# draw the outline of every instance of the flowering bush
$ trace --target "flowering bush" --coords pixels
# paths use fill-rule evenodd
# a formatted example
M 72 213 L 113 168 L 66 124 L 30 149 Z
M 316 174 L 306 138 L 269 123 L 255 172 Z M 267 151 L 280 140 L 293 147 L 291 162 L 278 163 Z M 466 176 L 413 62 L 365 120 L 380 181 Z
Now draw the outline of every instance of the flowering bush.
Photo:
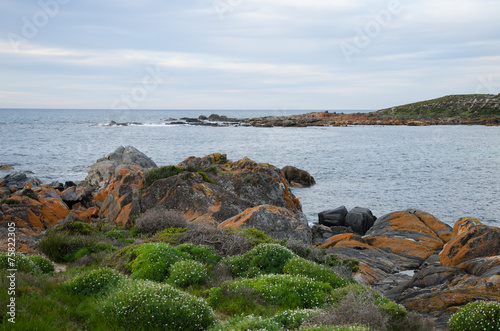
M 452 317 L 449 322 L 448 327 L 450 331 L 468 331 L 485 330 L 487 331 L 500 330 L 500 302 L 494 302 L 478 301 L 469 303 L 464 307 L 458 310 Z
M 286 310 L 279 313 L 269 319 L 271 321 L 279 323 L 279 325 L 288 330 L 291 329 L 299 329 L 303 322 L 311 317 L 319 315 L 322 311 L 318 309 L 301 309 L 299 310 Z
M 201 330 L 206 329 L 212 325 L 215 321 L 214 313 L 204 300 L 197 298 L 175 288 L 170 285 L 157 283 L 150 281 L 139 280 L 124 282 L 123 286 L 112 292 L 99 303 L 102 309 L 103 314 L 110 319 L 115 321 L 125 330 L 141 330 L 145 329 L 152 330 Z
M 180 287 L 186 287 L 190 285 L 197 284 L 202 284 L 206 282 L 207 278 L 207 268 L 201 263 L 196 261 L 188 260 L 182 260 L 177 262 L 170 267 L 170 274 L 169 281 L 173 284 Z
M 81 274 L 63 283 L 62 285 L 72 292 L 81 295 L 91 295 L 104 294 L 106 293 L 119 284 L 120 280 L 125 279 L 121 274 L 114 270 L 106 268 L 102 268 Z
M 8 255 L 10 254 L 6 252 L 2 252 L 4 253 L 0 253 L 0 269 L 15 269 L 20 272 L 25 272 L 37 274 L 42 272 L 40 268 L 27 256 L 21 253 L 15 253 L 12 255 Z
M 40 255 L 30 255 L 29 258 L 40 270 L 43 273 L 50 273 L 55 271 L 55 269 L 54 265 L 51 261 L 44 257 Z
M 300 276 L 268 274 L 270 275 L 262 275 L 256 278 L 242 279 L 225 283 L 222 288 L 210 290 L 209 302 L 216 306 L 224 303 L 224 298 L 220 296 L 226 296 L 225 292 L 239 293 L 241 288 L 247 288 L 254 291 L 264 299 L 266 305 L 269 305 L 292 309 L 299 308 L 313 308 L 323 305 L 327 297 L 332 290 L 331 286 L 325 283 L 315 281 L 307 277 Z M 230 299 L 237 301 L 235 298 Z M 245 291 L 241 294 L 245 295 Z
M 200 246 L 189 243 L 185 243 L 175 247 L 177 249 L 188 254 L 194 259 L 202 263 L 210 265 L 214 265 L 218 263 L 222 258 L 216 251 L 215 249 L 209 246 L 201 245 Z
M 283 270 L 285 273 L 293 275 L 300 275 L 307 276 L 317 281 L 320 281 L 329 284 L 334 288 L 343 287 L 348 285 L 354 283 L 354 281 L 345 279 L 337 275 L 333 270 L 323 266 L 311 261 L 309 261 L 299 257 L 296 257 L 289 260 L 284 267 Z
M 247 331 L 252 330 L 259 331 L 257 330 L 276 331 L 283 331 L 285 330 L 278 322 L 258 316 L 249 315 L 251 316 L 236 316 L 229 319 L 224 323 L 219 324 L 209 329 L 209 331 L 226 331 L 243 330 Z
M 233 275 L 237 277 L 253 277 L 262 274 L 282 273 L 285 265 L 295 254 L 288 249 L 278 244 L 261 244 L 244 254 L 239 256 L 228 258 L 224 261 L 227 264 L 232 268 Z
M 135 248 L 131 257 L 136 255 L 136 257 L 132 264 L 131 271 L 132 269 L 131 278 L 140 279 L 145 279 L 157 281 L 163 281 L 169 277 L 169 267 L 179 260 L 187 259 L 186 260 L 192 259 L 189 254 L 182 252 L 174 247 L 164 243 L 146 243 Z

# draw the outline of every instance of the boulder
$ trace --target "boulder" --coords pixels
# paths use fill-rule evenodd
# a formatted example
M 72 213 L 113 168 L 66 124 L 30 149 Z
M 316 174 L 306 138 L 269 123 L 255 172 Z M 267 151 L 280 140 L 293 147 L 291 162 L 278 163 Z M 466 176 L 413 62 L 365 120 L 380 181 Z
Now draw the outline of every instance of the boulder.
M 256 207 L 250 208 L 235 216 L 219 224 L 218 228 L 254 228 L 263 231 L 273 238 L 278 239 L 299 240 L 307 243 L 311 243 L 311 231 L 309 228 L 307 219 L 303 213 L 294 213 L 285 208 L 268 205 L 262 205 Z
M 286 166 L 280 170 L 284 173 L 285 177 L 292 187 L 310 187 L 316 183 L 314 179 L 307 171 L 291 166 Z
M 143 170 L 156 167 L 156 165 L 148 156 L 131 146 L 120 146 L 113 152 L 102 158 L 97 160 L 95 164 L 91 166 L 87 176 L 83 183 L 83 186 L 91 187 L 92 189 L 97 190 L 107 186 L 115 176 L 128 172 L 133 171 Z
M 488 226 L 481 223 L 476 218 L 462 218 L 454 225 L 452 238 L 444 247 L 440 254 L 441 264 L 444 266 L 455 266 L 475 258 L 486 257 L 490 257 L 500 255 L 500 229 Z
M 125 225 L 131 225 L 133 218 L 141 213 L 140 200 L 144 179 L 144 174 L 140 170 L 125 172 L 120 170 L 107 187 L 98 191 L 94 197 L 94 203 L 97 196 L 103 198 L 99 212 L 99 217 L 112 224 Z
M 10 166 L 12 165 L 6 164 L 0 164 L 0 171 L 9 171 L 14 169 L 14 167 Z
M 369 209 L 360 207 L 355 207 L 346 214 L 345 221 L 345 226 L 349 227 L 356 233 L 363 235 L 372 227 L 376 219 L 376 218 Z
M 227 160 L 226 155 L 216 153 L 201 158 L 191 157 L 182 162 L 177 166 L 185 170 L 180 174 L 156 181 L 146 188 L 141 198 L 141 210 L 145 211 L 157 207 L 179 211 L 185 215 L 189 221 L 216 227 L 217 225 L 249 208 L 267 204 L 288 209 L 293 212 L 301 212 L 300 201 L 293 195 L 283 175 L 279 169 L 271 165 L 263 163 L 258 163 L 247 158 L 234 162 Z
M 61 193 L 62 200 L 70 207 L 75 204 L 83 201 L 86 195 L 85 187 L 70 186 Z
M 451 228 L 426 212 L 415 210 L 408 210 L 391 213 L 380 217 L 363 237 L 356 234 L 343 234 L 334 236 L 326 240 L 321 246 L 327 249 L 328 253 L 335 254 L 342 258 L 354 258 L 360 262 L 360 270 L 356 276 L 357 280 L 364 283 L 374 284 L 383 280 L 392 274 L 407 270 L 412 270 L 421 266 L 428 258 L 441 250 L 445 242 L 442 238 L 451 237 Z
M 320 224 L 328 226 L 344 226 L 345 224 L 345 220 L 348 213 L 348 212 L 345 206 L 342 206 L 337 208 L 329 210 L 326 210 L 318 214 L 319 224 Z
M 6 187 L 15 189 L 19 189 L 24 187 L 25 185 L 31 181 L 33 187 L 40 186 L 41 186 L 41 181 L 37 178 L 32 178 L 27 175 L 30 172 L 14 172 L 0 178 L 0 183 L 3 183 L 3 186 Z

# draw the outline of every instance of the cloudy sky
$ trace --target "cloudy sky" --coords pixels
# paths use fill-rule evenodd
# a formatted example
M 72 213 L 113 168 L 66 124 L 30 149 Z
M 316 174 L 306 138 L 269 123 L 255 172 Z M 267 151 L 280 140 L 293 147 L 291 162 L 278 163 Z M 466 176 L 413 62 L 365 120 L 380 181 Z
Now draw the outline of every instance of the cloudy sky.
M 500 93 L 500 0 L 193 0 L 0 0 L 0 108 L 194 109 L 351 110 L 373 110 L 453 94 Z

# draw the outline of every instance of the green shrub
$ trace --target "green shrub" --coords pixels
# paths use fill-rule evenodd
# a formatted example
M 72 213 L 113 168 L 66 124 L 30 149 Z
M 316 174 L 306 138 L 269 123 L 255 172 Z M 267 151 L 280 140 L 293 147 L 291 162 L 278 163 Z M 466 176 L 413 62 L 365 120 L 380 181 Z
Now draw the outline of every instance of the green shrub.
M 354 283 L 354 281 L 345 279 L 337 275 L 333 270 L 320 265 L 314 262 L 310 261 L 304 259 L 299 257 L 296 257 L 289 260 L 284 267 L 283 272 L 288 274 L 295 275 L 301 275 L 309 277 L 317 281 L 323 282 L 329 284 L 334 288 L 343 287 L 349 284 Z
M 201 263 L 197 261 L 187 260 L 182 260 L 175 263 L 170 267 L 169 272 L 170 274 L 169 279 L 170 283 L 183 288 L 196 284 L 202 284 L 206 282 L 207 278 L 207 268 Z
M 471 302 L 457 311 L 452 317 L 449 322 L 448 327 L 450 331 L 464 331 L 487 330 L 487 331 L 500 330 L 500 302 L 475 301 L 477 302 Z
M 325 248 L 316 246 L 312 246 L 300 240 L 288 240 L 285 244 L 285 246 L 297 255 L 308 260 L 310 260 L 320 264 L 324 264 L 326 259 L 327 252 Z
M 110 239 L 120 240 L 121 239 L 126 239 L 125 235 L 120 231 L 116 230 L 111 230 L 104 233 L 104 236 Z
M 264 231 L 253 228 L 238 228 L 236 229 L 231 229 L 232 232 L 241 234 L 245 237 L 248 238 L 254 247 L 264 243 L 273 243 L 277 242 L 264 232 Z
M 179 260 L 188 260 L 192 258 L 188 254 L 180 251 L 174 247 L 164 243 L 147 243 L 134 248 L 134 255 L 136 255 L 135 259 L 132 264 L 132 269 L 131 278 L 138 279 L 144 279 L 158 281 L 163 281 L 169 277 L 169 267 Z
M 309 278 L 301 276 L 281 275 L 270 274 L 248 279 L 242 279 L 225 283 L 220 290 L 212 289 L 209 294 L 209 302 L 216 307 L 224 302 L 224 298 L 219 297 L 226 292 L 232 292 L 237 293 L 240 287 L 252 289 L 265 300 L 265 304 L 282 308 L 290 309 L 303 308 L 314 308 L 323 305 L 332 288 L 331 286 L 325 283 L 315 281 Z
M 81 222 L 72 222 L 64 224 L 61 230 L 66 231 L 67 231 L 71 234 L 75 234 L 88 235 L 92 234 L 93 230 L 90 224 L 85 223 Z
M 232 269 L 233 275 L 237 277 L 253 277 L 262 274 L 277 274 L 283 272 L 283 268 L 288 261 L 293 257 L 293 253 L 289 249 L 277 244 L 261 244 L 248 252 L 240 256 L 231 257 L 224 260 L 224 263 L 228 264 Z
M 195 260 L 208 265 L 214 265 L 218 263 L 222 258 L 216 251 L 215 249 L 209 246 L 201 245 L 200 246 L 189 243 L 187 243 L 176 246 L 176 249 L 189 254 Z
M 116 248 L 108 244 L 100 242 L 98 242 L 89 247 L 80 248 L 79 250 L 71 252 L 64 257 L 67 262 L 72 262 L 80 259 L 85 256 L 101 252 L 111 253 L 117 250 L 116 249 Z
M 361 325 L 350 325 L 330 326 L 326 326 L 320 325 L 322 326 L 317 326 L 305 328 L 301 329 L 301 331 L 372 331 L 372 329 L 367 326 Z
M 157 207 L 147 211 L 136 220 L 135 223 L 137 231 L 141 233 L 153 234 L 168 228 L 187 228 L 187 224 L 186 217 L 181 213 L 161 208 L 162 207 Z
M 145 187 L 148 187 L 157 180 L 163 179 L 166 178 L 180 174 L 183 170 L 183 169 L 173 165 L 169 166 L 165 166 L 157 168 L 152 169 L 146 172 L 145 175 Z
M 197 174 L 198 174 L 202 177 L 204 181 L 210 183 L 214 184 L 215 182 L 214 180 L 209 177 L 206 173 L 202 171 L 198 171 Z
M 347 258 L 343 259 L 338 259 L 337 255 L 333 254 L 332 254 L 327 257 L 325 264 L 331 267 L 336 266 L 340 267 L 344 267 L 351 271 L 351 273 L 355 273 L 360 270 L 359 269 L 359 261 L 358 261 L 354 259 Z
M 106 268 L 102 268 L 84 273 L 64 282 L 63 286 L 73 293 L 86 296 L 89 295 L 101 295 L 105 294 L 118 285 L 124 278 L 121 274 L 114 270 Z
M 97 240 L 94 236 L 74 235 L 71 234 L 67 231 L 48 231 L 40 243 L 40 250 L 52 260 L 56 262 L 68 262 L 67 258 L 71 258 L 80 248 L 90 247 L 95 244 Z
M 314 316 L 321 314 L 321 310 L 317 309 L 302 309 L 298 310 L 286 310 L 281 312 L 268 319 L 277 323 L 284 328 L 288 330 L 291 329 L 299 329 L 303 322 L 308 319 Z
M 54 264 L 51 261 L 40 255 L 30 255 L 29 258 L 41 271 L 43 274 L 54 272 L 55 270 Z
M 6 270 L 9 269 L 15 269 L 19 272 L 25 272 L 29 273 L 38 274 L 42 272 L 40 268 L 27 256 L 21 253 L 12 253 L 2 252 L 0 255 L 0 269 Z
M 182 233 L 188 231 L 188 228 L 178 228 L 170 227 L 168 228 L 163 230 L 156 233 L 153 237 L 149 239 L 149 241 L 154 242 L 161 242 L 169 244 L 177 244 L 179 241 Z
M 112 292 L 100 302 L 103 314 L 112 320 L 119 321 L 120 325 L 126 330 L 140 330 L 144 329 L 153 330 L 199 330 L 206 329 L 215 323 L 215 317 L 213 312 L 203 299 L 194 297 L 167 284 L 161 284 L 149 281 L 131 281 L 123 283 L 124 285 Z
M 378 291 L 369 287 L 357 284 L 352 284 L 345 287 L 334 289 L 331 294 L 331 296 L 327 301 L 334 307 L 338 306 L 346 296 L 352 294 L 357 296 L 357 300 L 361 302 L 366 301 L 366 302 L 372 300 L 376 306 L 380 307 L 391 320 L 396 320 L 401 319 L 407 316 L 407 310 L 402 306 L 393 302 L 385 297 Z
M 230 318 L 225 322 L 214 326 L 209 329 L 209 331 L 227 331 L 242 330 L 249 331 L 253 330 L 257 331 L 259 330 L 274 331 L 283 331 L 285 330 L 278 322 L 268 319 L 263 318 L 259 316 L 235 316 Z

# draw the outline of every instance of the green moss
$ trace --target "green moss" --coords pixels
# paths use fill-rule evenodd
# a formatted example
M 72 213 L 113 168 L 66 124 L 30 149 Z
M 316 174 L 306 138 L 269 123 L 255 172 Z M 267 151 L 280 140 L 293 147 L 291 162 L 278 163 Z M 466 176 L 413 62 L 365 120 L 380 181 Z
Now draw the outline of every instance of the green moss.
M 183 170 L 182 168 L 172 165 L 170 166 L 165 166 L 157 168 L 152 169 L 146 172 L 145 175 L 145 187 L 149 186 L 157 180 L 163 179 L 166 178 L 180 174 Z

